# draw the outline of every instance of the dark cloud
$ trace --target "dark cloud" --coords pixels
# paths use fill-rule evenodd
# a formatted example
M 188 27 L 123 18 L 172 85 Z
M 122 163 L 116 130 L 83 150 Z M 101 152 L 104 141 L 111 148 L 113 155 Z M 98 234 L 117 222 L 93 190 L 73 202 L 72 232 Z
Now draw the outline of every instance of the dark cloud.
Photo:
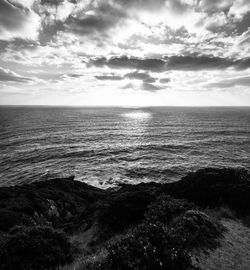
M 172 0 L 170 1 L 171 0 L 167 1 L 169 2 L 169 6 L 173 12 L 180 14 L 184 13 L 185 12 L 189 9 L 190 6 L 186 3 L 184 1 L 176 0 Z
M 138 8 L 139 7 L 143 9 L 157 9 L 161 7 L 165 4 L 167 0 L 113 0 L 114 3 L 117 3 L 123 5 L 121 6 L 130 7 L 134 7 Z M 178 1 L 180 0 L 175 0 Z
M 213 33 L 222 33 L 226 36 L 229 36 L 236 32 L 236 27 L 235 23 L 232 22 L 232 20 L 229 20 L 225 23 L 221 25 L 220 26 L 216 20 L 215 21 L 210 23 L 206 25 L 206 29 L 212 32 Z M 206 17 L 204 20 L 205 23 L 206 19 Z
M 178 0 L 114 0 L 112 1 L 93 1 L 86 7 L 80 11 L 76 14 L 69 16 L 65 23 L 65 26 L 68 31 L 71 31 L 80 35 L 92 35 L 96 33 L 102 34 L 106 34 L 108 29 L 115 27 L 120 21 L 125 19 L 131 16 L 130 8 L 134 8 L 137 9 L 158 10 L 164 5 L 167 4 L 170 9 L 174 12 L 183 13 L 187 8 L 189 6 L 182 1 Z M 44 2 L 53 3 L 53 0 L 44 0 Z
M 132 72 L 125 75 L 125 78 L 128 78 L 132 80 L 134 79 L 139 80 L 141 80 L 148 83 L 152 83 L 156 81 L 156 79 L 152 77 L 147 73 L 136 71 L 134 72 Z
M 112 75 L 98 75 L 100 76 L 95 76 L 96 79 L 101 80 L 117 80 L 115 81 L 119 80 L 122 80 L 123 78 L 122 76 Z
M 203 11 L 209 14 L 210 15 L 214 13 L 223 12 L 228 13 L 229 10 L 233 3 L 233 0 L 198 0 L 198 5 L 197 10 Z
M 41 4 L 44 5 L 57 6 L 63 3 L 65 1 L 63 0 L 41 0 Z
M 28 39 L 14 38 L 10 40 L 0 40 L 0 52 L 1 52 L 8 48 L 11 49 L 16 50 L 25 49 L 32 50 L 36 48 L 39 44 L 37 41 L 35 41 Z
M 41 3 L 43 5 L 55 6 L 59 6 L 61 4 L 65 2 L 69 2 L 75 4 L 77 4 L 77 0 L 41 0 L 40 4 Z
M 222 70 L 231 67 L 239 70 L 243 70 L 249 68 L 250 68 L 250 58 L 235 59 L 229 58 L 225 58 L 209 56 L 196 56 L 190 55 L 192 56 L 175 56 L 168 58 L 168 62 L 167 65 L 168 69 L 173 70 L 205 70 L 218 69 Z
M 80 35 L 92 35 L 97 33 L 101 34 L 105 34 L 107 30 L 115 26 L 122 18 L 126 18 L 126 14 L 125 10 L 120 9 L 114 6 L 110 5 L 110 3 L 101 2 L 96 6 L 90 6 L 85 10 L 83 10 L 74 15 L 69 16 L 69 17 L 65 22 L 65 26 L 67 30 L 76 33 Z M 90 10 L 94 11 L 93 15 L 86 12 Z
M 123 76 L 113 75 L 115 74 L 111 74 L 105 75 L 107 74 L 95 76 L 96 79 L 101 80 L 122 80 L 126 78 L 132 80 L 140 80 L 146 83 L 153 83 L 157 80 L 156 79 L 150 76 L 150 74 L 143 72 L 136 71 L 128 73 Z
M 241 86 L 250 86 L 250 76 L 244 76 L 246 77 L 242 77 L 231 79 L 223 80 L 215 83 L 211 83 L 207 85 L 208 87 L 213 88 L 228 88 L 240 85 Z
M 29 14 L 29 10 L 24 8 L 19 4 L 11 3 L 7 1 L 3 0 L 1 0 L 0 3 L 0 28 L 2 27 L 10 31 L 15 30 L 22 28 L 24 22 L 26 22 L 27 17 Z
M 217 24 L 219 23 L 215 20 L 206 26 L 206 29 L 214 33 L 222 33 L 226 36 L 236 35 L 240 35 L 247 31 L 250 26 L 250 12 L 248 12 L 245 14 L 240 18 L 236 18 L 233 16 L 226 17 L 226 21 L 222 24 Z M 206 18 L 204 18 L 202 23 L 204 24 L 206 22 Z
M 144 82 L 141 87 L 142 89 L 143 90 L 151 92 L 155 92 L 164 89 L 161 87 L 157 86 L 153 84 Z
M 151 76 L 147 73 L 142 72 L 134 71 L 136 72 L 132 72 L 125 75 L 126 78 L 132 79 L 136 79 L 143 80 L 148 78 Z
M 235 28 L 238 34 L 241 34 L 248 30 L 248 29 L 250 26 L 250 11 L 245 14 L 244 14 L 242 18 L 235 23 Z
M 162 8 L 164 7 L 162 6 L 167 6 L 168 9 L 171 9 L 172 12 L 179 13 L 179 14 L 185 12 L 189 7 L 189 6 L 185 1 L 179 0 L 113 0 L 114 3 L 118 3 L 122 5 L 125 8 L 135 8 L 135 9 L 139 8 L 143 10 L 156 11 Z
M 230 59 L 217 57 L 209 56 L 200 56 L 190 55 L 188 56 L 176 56 L 168 57 L 166 61 L 167 61 L 167 69 L 172 70 L 196 70 L 221 69 L 225 69 L 229 67 L 233 66 L 234 62 Z
M 122 68 L 129 69 L 146 70 L 156 72 L 160 72 L 168 70 L 181 70 L 186 71 L 207 70 L 211 70 L 215 69 L 222 70 L 227 68 L 232 67 L 236 69 L 245 69 L 250 67 L 250 58 L 247 58 L 236 60 L 229 58 L 225 58 L 210 56 L 205 56 L 190 55 L 186 56 L 178 56 L 164 57 L 163 59 L 145 58 L 139 58 L 123 56 L 121 57 L 113 57 L 109 59 L 103 57 L 89 60 L 89 65 L 94 65 L 100 67 L 105 66 L 118 69 Z M 126 76 L 132 78 L 140 78 L 142 79 L 148 77 L 144 72 L 144 74 L 136 72 L 127 74 Z
M 234 67 L 239 70 L 243 70 L 249 68 L 250 68 L 250 57 L 246 58 L 245 58 L 238 60 L 237 59 L 234 63 Z
M 49 42 L 53 40 L 54 36 L 56 35 L 58 31 L 62 31 L 66 29 L 65 28 L 63 22 L 59 21 L 54 21 L 53 24 L 47 24 L 43 23 L 39 35 L 39 40 L 41 45 L 45 45 Z
M 108 29 L 114 25 L 114 21 L 110 18 L 105 17 L 101 15 L 86 15 L 80 18 L 72 17 L 71 17 L 67 20 L 66 24 L 67 26 L 66 28 L 71 31 L 78 34 L 84 35 L 89 34 L 93 34 L 93 30 L 95 32 L 103 32 L 107 29 Z
M 168 83 L 172 80 L 169 78 L 161 78 L 159 81 L 159 82 L 165 84 L 163 83 Z
M 150 77 L 143 80 L 145 83 L 152 83 L 156 82 L 156 79 L 152 77 Z
M 1 68 L 0 66 L 0 81 L 7 82 L 26 82 L 31 81 L 31 79 L 24 77 L 20 76 L 17 74 L 7 69 Z
M 66 74 L 68 77 L 77 78 L 84 76 L 80 74 L 76 74 L 72 73 L 70 74 Z
M 113 57 L 109 59 L 103 57 L 90 60 L 89 64 L 91 65 L 100 66 L 107 66 L 111 68 L 122 68 L 135 69 L 148 70 L 157 71 L 161 71 L 164 69 L 165 63 L 163 60 L 159 59 L 149 58 L 143 59 L 132 57 L 123 56 L 119 57 Z

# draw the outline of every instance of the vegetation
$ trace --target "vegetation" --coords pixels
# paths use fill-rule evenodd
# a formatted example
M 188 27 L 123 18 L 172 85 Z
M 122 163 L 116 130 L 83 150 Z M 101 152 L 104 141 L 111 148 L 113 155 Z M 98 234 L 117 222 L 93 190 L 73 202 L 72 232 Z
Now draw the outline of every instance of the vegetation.
M 50 227 L 42 227 L 38 226 L 32 227 L 17 226 L 10 230 L 8 234 L 3 237 L 0 246 L 0 268 L 3 270 L 27 270 L 34 269 L 39 270 L 50 269 L 54 269 L 58 266 L 62 266 L 73 261 L 73 256 L 76 252 L 76 249 L 73 249 L 69 239 L 64 232 L 56 230 Z
M 55 228 L 63 229 L 68 232 L 73 232 L 83 225 L 87 226 L 88 221 L 84 216 L 84 211 L 90 208 L 95 203 L 105 197 L 106 193 L 105 191 L 77 181 L 73 181 L 73 177 L 57 179 L 46 181 L 34 182 L 34 183 L 11 187 L 4 187 L 0 188 L 0 231 L 4 231 L 6 232 L 11 228 L 17 225 L 22 225 L 29 226 L 40 225 L 44 226 L 51 225 Z
M 191 269 L 192 266 L 190 257 L 186 250 L 174 243 L 168 234 L 167 228 L 161 223 L 144 223 L 139 225 L 133 233 L 119 242 L 112 245 L 108 248 L 109 254 L 106 264 L 106 269 L 115 269 L 120 270 L 131 269 L 141 269 L 156 270 L 161 269 L 178 270 Z
M 187 200 L 196 204 L 202 207 L 208 207 L 212 208 L 220 206 L 226 206 L 235 210 L 240 216 L 250 215 L 250 171 L 243 169 L 223 168 L 225 169 L 206 168 L 190 173 L 179 181 L 171 184 L 165 184 L 161 191 L 176 198 L 188 199 Z
M 250 207 L 250 176 L 248 171 L 243 169 L 214 169 L 208 168 L 189 174 L 178 182 L 165 184 L 150 183 L 135 185 L 124 185 L 116 189 L 101 190 L 80 182 L 73 181 L 73 178 L 59 179 L 6 188 L 0 188 L 0 268 L 4 270 L 12 270 L 53 269 L 58 266 L 70 263 L 77 252 L 69 239 L 73 234 L 75 239 L 77 234 L 86 233 L 81 239 L 82 243 L 87 240 L 88 244 L 81 243 L 84 251 L 79 259 L 82 263 L 74 268 L 80 270 L 89 269 L 143 269 L 147 270 L 156 269 L 194 269 L 190 256 L 193 249 L 213 249 L 218 246 L 224 229 L 216 216 L 235 218 L 240 218 L 249 225 Z
M 177 243 L 187 250 L 191 250 L 195 247 L 211 249 L 215 248 L 219 245 L 219 241 L 218 241 L 225 229 L 218 221 L 216 221 L 202 212 L 195 210 L 189 210 L 179 217 L 174 221 L 170 230 L 169 234 L 172 240 L 177 244 Z
M 107 206 L 101 214 L 99 221 L 103 228 L 108 230 L 108 231 L 113 233 L 120 232 L 130 226 L 137 224 L 144 218 L 144 214 L 148 205 L 156 198 L 148 192 L 142 191 L 126 191 L 112 198 L 109 202 Z
M 169 224 L 174 218 L 184 213 L 188 210 L 197 208 L 194 204 L 190 203 L 185 200 L 181 199 L 175 199 L 172 197 L 168 195 L 162 194 L 151 204 L 149 206 L 147 211 L 145 215 L 146 220 L 148 220 L 148 222 L 160 222 L 165 224 Z
M 135 227 L 133 231 L 114 243 L 110 244 L 107 248 L 108 254 L 106 258 L 101 257 L 101 261 L 96 261 L 87 269 L 111 269 L 109 270 L 142 269 L 149 270 L 154 269 L 158 270 L 163 269 L 175 270 L 190 269 L 194 269 L 191 259 L 190 252 L 193 248 L 201 248 L 212 249 L 218 246 L 218 239 L 223 235 L 224 227 L 217 222 L 198 210 L 189 210 L 197 208 L 193 204 L 183 200 L 174 199 L 169 196 L 161 195 L 154 202 L 149 205 L 142 223 Z

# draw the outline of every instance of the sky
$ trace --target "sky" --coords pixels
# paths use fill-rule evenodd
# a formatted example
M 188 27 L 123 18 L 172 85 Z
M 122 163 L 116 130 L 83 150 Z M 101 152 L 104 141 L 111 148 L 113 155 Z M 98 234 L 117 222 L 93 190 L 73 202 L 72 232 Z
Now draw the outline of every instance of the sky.
M 0 0 L 0 105 L 59 105 L 82 106 L 250 106 L 250 0 L 245 0 Z

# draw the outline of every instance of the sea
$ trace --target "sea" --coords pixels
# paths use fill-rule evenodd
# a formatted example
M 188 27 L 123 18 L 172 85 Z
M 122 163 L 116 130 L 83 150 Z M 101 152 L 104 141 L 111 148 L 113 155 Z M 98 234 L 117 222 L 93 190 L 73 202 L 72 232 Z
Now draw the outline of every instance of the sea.
M 243 167 L 250 170 L 250 107 L 122 107 L 55 107 L 33 106 L 0 106 L 0 186 L 8 186 L 74 175 L 75 179 L 102 188 L 108 188 L 124 183 L 133 184 L 143 182 L 170 182 L 178 180 L 189 172 L 206 167 Z

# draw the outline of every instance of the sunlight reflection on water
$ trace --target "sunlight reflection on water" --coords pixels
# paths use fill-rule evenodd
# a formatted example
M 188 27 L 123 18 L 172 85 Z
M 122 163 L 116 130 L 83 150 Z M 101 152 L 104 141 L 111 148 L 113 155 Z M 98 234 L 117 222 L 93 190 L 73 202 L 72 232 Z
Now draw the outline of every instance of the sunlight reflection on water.
M 131 112 L 130 112 L 122 114 L 122 116 L 127 118 L 139 120 L 144 120 L 150 118 L 151 118 L 151 113 L 142 111 L 133 111 Z

